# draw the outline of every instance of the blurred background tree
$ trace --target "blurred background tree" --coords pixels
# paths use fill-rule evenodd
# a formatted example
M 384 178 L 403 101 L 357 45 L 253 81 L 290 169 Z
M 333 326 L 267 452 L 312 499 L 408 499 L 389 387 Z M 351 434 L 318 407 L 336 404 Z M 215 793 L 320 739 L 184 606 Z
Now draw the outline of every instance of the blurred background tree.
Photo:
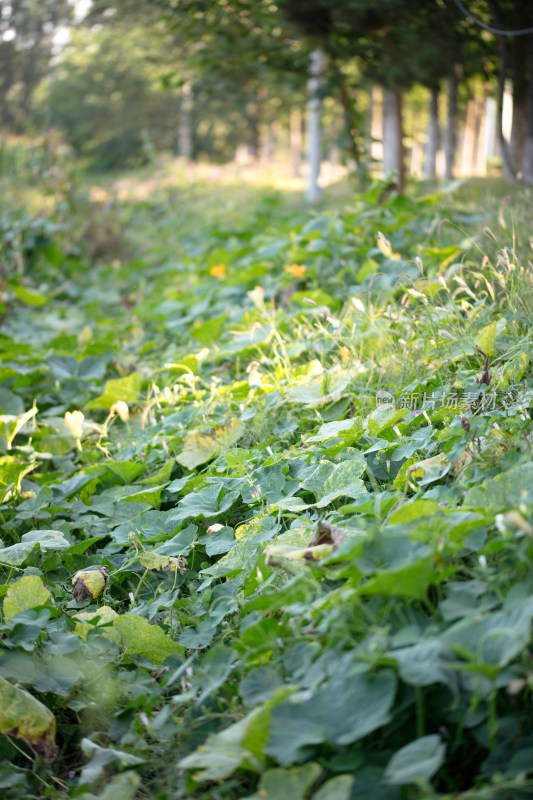
M 0 127 L 21 134 L 26 128 L 31 108 L 32 95 L 41 80 L 51 72 L 54 52 L 54 40 L 59 29 L 69 24 L 72 18 L 72 4 L 65 0 L 2 0 L 0 7 Z
M 382 167 L 396 170 L 401 186 L 405 172 L 430 179 L 482 171 L 499 160 L 506 175 L 533 182 L 533 36 L 501 36 L 476 24 L 512 30 L 533 25 L 533 5 L 517 0 L 471 0 L 466 14 L 454 0 L 272 0 L 122 0 L 113 4 L 102 0 L 2 0 L 0 20 L 0 122 L 4 135 L 58 130 L 86 166 L 99 170 L 122 169 L 148 163 L 156 154 L 169 153 L 190 160 L 254 162 L 268 163 L 276 153 L 291 162 L 293 174 L 299 174 L 305 140 L 303 121 L 311 51 L 320 49 L 325 55 L 319 93 L 325 101 L 324 150 L 362 172 Z M 506 99 L 513 96 L 512 131 L 504 120 Z M 498 143 L 489 147 L 491 125 Z M 495 118 L 489 103 L 496 103 Z

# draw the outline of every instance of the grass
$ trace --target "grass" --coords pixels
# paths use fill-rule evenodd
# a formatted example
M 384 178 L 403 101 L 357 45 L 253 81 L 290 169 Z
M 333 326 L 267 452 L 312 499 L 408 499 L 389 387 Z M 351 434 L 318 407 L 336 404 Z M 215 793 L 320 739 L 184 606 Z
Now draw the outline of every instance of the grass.
M 443 194 L 420 187 L 407 197 L 383 193 L 383 183 L 357 193 L 339 183 L 315 210 L 305 209 L 298 195 L 263 183 L 242 185 L 231 176 L 189 184 L 180 170 L 111 186 L 60 181 L 54 190 L 53 216 L 4 216 L 4 317 L 1 338 L 1 542 L 0 783 L 7 799 L 29 797 L 256 798 L 514 798 L 530 796 L 532 563 L 531 323 L 533 292 L 529 261 L 528 191 L 516 188 L 507 203 L 498 184 L 468 181 Z

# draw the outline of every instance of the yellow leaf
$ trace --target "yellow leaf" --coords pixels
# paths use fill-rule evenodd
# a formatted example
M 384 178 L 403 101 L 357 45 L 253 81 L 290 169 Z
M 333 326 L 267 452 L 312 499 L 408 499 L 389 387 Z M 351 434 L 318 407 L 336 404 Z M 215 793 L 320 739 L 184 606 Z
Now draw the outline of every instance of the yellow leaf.
M 183 648 L 168 637 L 158 625 L 152 625 L 145 618 L 135 614 L 125 614 L 118 617 L 114 623 L 114 628 L 118 631 L 128 654 L 136 655 L 150 659 L 155 664 L 161 664 L 170 655 L 184 653 Z
M 482 328 L 475 341 L 475 344 L 489 357 L 494 357 L 496 353 L 496 324 L 493 323 Z
M 333 544 L 321 544 L 310 547 L 301 548 L 285 544 L 276 544 L 266 548 L 265 553 L 266 564 L 274 566 L 282 566 L 284 559 L 295 561 L 304 560 L 310 562 L 316 562 L 330 555 L 333 551 Z
M 87 599 L 93 600 L 100 595 L 109 582 L 109 573 L 107 565 L 95 570 L 80 570 L 72 577 L 73 593 L 73 597 L 77 602 L 81 602 Z
M 55 757 L 57 750 L 55 743 L 56 720 L 54 716 L 47 707 L 35 698 L 28 692 L 15 686 L 0 676 L 0 732 L 21 739 L 33 750 L 49 760 Z
M 216 427 L 209 433 L 203 433 L 197 430 L 192 430 L 187 433 L 184 439 L 182 452 L 177 456 L 176 461 L 188 469 L 193 469 L 199 465 L 207 462 L 217 454 L 231 448 L 240 438 L 244 432 L 244 426 L 242 422 L 233 417 L 227 424 Z
M 6 594 L 3 606 L 4 616 L 6 620 L 10 620 L 14 616 L 20 612 L 46 604 L 50 597 L 50 593 L 45 587 L 40 577 L 33 575 L 28 575 L 21 578 L 10 586 Z
M 87 623 L 93 620 L 97 620 L 96 627 L 112 622 L 119 616 L 110 606 L 104 605 L 93 612 L 81 612 L 75 615 L 74 618 L 80 621 L 75 624 L 75 633 L 81 638 L 85 640 L 91 627 Z M 113 641 L 119 641 L 120 638 L 117 632 L 111 627 L 107 627 L 102 630 L 102 635 Z
M 184 574 L 186 570 L 187 560 L 183 557 L 172 557 L 153 552 L 144 552 L 139 558 L 139 562 L 148 569 L 155 570 L 162 570 L 174 573 L 178 571 L 182 574 Z

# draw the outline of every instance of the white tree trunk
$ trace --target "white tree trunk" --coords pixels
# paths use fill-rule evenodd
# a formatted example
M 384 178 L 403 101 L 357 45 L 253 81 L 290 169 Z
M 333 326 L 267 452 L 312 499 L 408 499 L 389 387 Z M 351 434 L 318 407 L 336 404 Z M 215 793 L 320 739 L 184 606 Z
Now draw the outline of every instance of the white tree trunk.
M 261 146 L 260 159 L 262 164 L 266 166 L 270 165 L 272 162 L 274 157 L 276 145 L 275 122 L 268 122 L 264 128 L 264 135 L 261 140 Z
M 302 115 L 299 108 L 294 107 L 290 109 L 289 128 L 289 143 L 290 157 L 293 177 L 299 177 L 301 172 L 302 150 Z
M 485 113 L 486 117 L 485 136 L 485 154 L 487 159 L 493 158 L 496 153 L 496 113 L 497 111 L 496 102 L 491 96 L 486 99 Z
M 371 170 L 374 166 L 374 163 L 381 164 L 383 159 L 383 92 L 380 86 L 374 85 L 371 90 L 370 103 L 372 109 L 371 114 L 370 132 L 371 136 L 370 154 L 371 156 Z
M 192 90 L 191 83 L 187 81 L 182 88 L 180 114 L 178 132 L 178 156 L 189 162 L 192 156 L 192 141 L 191 122 L 192 100 Z
M 449 180 L 453 179 L 454 173 L 454 164 L 456 147 L 457 131 L 457 107 L 458 85 L 458 75 L 459 69 L 457 64 L 448 78 L 447 91 L 447 119 L 444 137 L 445 163 L 445 178 Z
M 386 173 L 391 171 L 396 173 L 399 191 L 403 191 L 405 187 L 405 176 L 402 123 L 402 98 L 399 92 L 385 90 L 383 106 L 383 171 Z
M 438 87 L 432 87 L 430 91 L 429 116 L 424 166 L 424 177 L 433 181 L 436 177 L 436 163 L 439 140 L 439 127 L 438 106 L 439 92 Z
M 473 173 L 475 139 L 476 105 L 475 100 L 471 99 L 468 102 L 464 126 L 461 137 L 461 145 L 459 155 L 459 174 L 462 176 L 471 176 Z
M 311 53 L 310 70 L 310 76 L 308 83 L 307 124 L 307 144 L 308 178 L 306 198 L 309 203 L 316 203 L 320 196 L 319 180 L 321 161 L 321 128 L 322 102 L 319 96 L 320 85 L 325 63 L 325 58 L 322 50 L 316 49 Z

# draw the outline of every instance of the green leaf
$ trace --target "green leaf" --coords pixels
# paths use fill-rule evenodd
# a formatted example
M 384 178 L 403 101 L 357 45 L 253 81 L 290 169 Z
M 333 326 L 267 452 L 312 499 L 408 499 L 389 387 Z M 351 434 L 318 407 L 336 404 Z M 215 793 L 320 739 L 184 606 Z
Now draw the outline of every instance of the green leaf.
M 441 740 L 440 736 L 434 734 L 422 737 L 401 748 L 391 758 L 385 770 L 384 777 L 385 782 L 395 785 L 403 785 L 431 779 L 443 764 L 445 758 L 446 746 Z
M 362 453 L 355 450 L 355 457 L 337 464 L 327 461 L 320 461 L 319 466 L 310 476 L 303 481 L 302 487 L 315 495 L 317 508 L 321 508 L 327 505 L 339 496 L 354 498 L 361 494 L 366 493 L 366 489 L 360 477 L 366 468 L 366 462 Z
M 22 479 L 28 474 L 35 469 L 36 465 L 23 462 L 11 456 L 0 456 L 0 489 L 9 489 L 13 488 L 19 492 Z M 15 437 L 6 436 L 8 440 Z M 0 492 L 0 502 L 2 499 L 2 495 Z
M 206 554 L 210 557 L 227 553 L 232 549 L 236 542 L 234 532 L 232 528 L 224 525 L 221 529 L 210 535 L 208 534 L 206 538 L 205 545 Z
M 290 798 L 290 800 L 302 800 L 311 786 L 317 779 L 322 771 L 319 765 L 311 762 L 299 767 L 288 769 L 269 769 L 261 777 L 258 789 L 259 796 L 268 800 L 280 800 L 280 798 Z
M 265 747 L 272 710 L 277 704 L 285 699 L 291 689 L 280 689 L 270 701 L 248 713 L 244 718 L 222 731 L 209 736 L 206 742 L 191 754 L 182 759 L 179 763 L 181 768 L 200 770 L 194 773 L 194 780 L 200 781 L 221 780 L 231 775 L 240 767 L 260 772 L 265 761 Z
M 339 437 L 344 438 L 348 436 L 352 431 L 361 429 L 361 421 L 350 418 L 345 420 L 339 420 L 326 423 L 321 426 L 317 434 L 312 436 L 307 439 L 308 442 L 322 442 L 330 439 Z
M 139 775 L 131 770 L 129 770 L 111 778 L 103 790 L 96 795 L 92 793 L 86 792 L 77 795 L 77 800 L 114 800 L 118 797 L 122 800 L 133 800 L 137 796 L 137 792 L 141 779 Z M 91 770 L 94 763 L 91 761 Z
M 272 504 L 269 508 L 273 509 L 278 508 L 279 510 L 286 511 L 293 513 L 299 513 L 311 507 L 311 504 L 306 503 L 299 497 L 287 497 Z
M 150 624 L 146 619 L 136 614 L 127 614 L 118 616 L 114 623 L 114 627 L 120 635 L 128 655 L 133 656 L 137 655 L 148 659 L 155 664 L 162 664 L 170 655 L 183 653 L 183 648 L 167 636 L 159 626 Z
M 46 529 L 48 530 L 33 530 L 28 532 L 21 537 L 21 543 L 27 543 L 32 545 L 39 544 L 41 551 L 45 552 L 49 550 L 62 550 L 70 548 L 70 543 L 64 537 L 61 531 Z
M 401 420 L 407 414 L 407 409 L 401 409 L 397 410 L 394 406 L 388 403 L 378 405 L 367 418 L 368 431 L 371 436 L 376 437 L 387 428 L 391 427 Z
M 464 498 L 463 505 L 480 509 L 494 508 L 503 511 L 515 507 L 523 502 L 533 503 L 533 462 L 530 461 L 516 466 L 468 490 Z
M 127 494 L 120 498 L 121 502 L 127 501 L 132 502 L 138 502 L 147 503 L 158 510 L 161 504 L 161 494 L 167 484 L 160 485 L 149 488 L 144 488 L 131 494 Z
M 201 516 L 206 518 L 218 515 L 229 509 L 233 502 L 238 496 L 238 492 L 230 492 L 221 496 L 222 487 L 219 483 L 210 484 L 197 492 L 188 494 L 180 501 L 176 510 L 170 515 L 169 520 L 177 525 L 187 518 Z
M 18 299 L 30 306 L 39 307 L 45 306 L 49 299 L 44 295 L 32 289 L 30 289 L 19 284 L 12 284 L 11 289 Z
M 240 683 L 239 692 L 245 706 L 253 706 L 264 701 L 269 699 L 282 684 L 281 678 L 274 670 L 266 666 L 262 666 L 255 669 L 248 673 Z
M 145 759 L 123 751 L 111 748 L 104 748 L 87 738 L 81 740 L 81 748 L 85 756 L 91 759 L 82 770 L 79 781 L 80 785 L 93 784 L 102 778 L 109 766 L 114 766 L 118 768 L 123 768 L 127 766 L 135 766 L 145 763 Z
M 441 637 L 446 644 L 456 649 L 465 657 L 469 657 L 478 663 L 495 665 L 501 668 L 505 666 L 526 649 L 531 638 L 531 626 L 533 619 L 533 598 L 518 598 L 512 603 L 512 589 L 506 600 L 506 607 L 501 611 L 490 613 L 469 615 L 446 630 Z
M 170 478 L 171 473 L 175 463 L 173 459 L 166 462 L 162 468 L 155 474 L 141 480 L 139 483 L 146 485 L 158 486 L 162 484 L 167 484 Z
M 38 753 L 47 759 L 51 759 L 55 757 L 57 750 L 55 743 L 56 720 L 54 716 L 47 707 L 27 692 L 13 685 L 0 676 L 0 732 L 22 740 Z
M 199 341 L 205 346 L 209 346 L 220 338 L 224 330 L 225 324 L 227 319 L 227 315 L 223 315 L 209 320 L 199 325 L 193 325 L 190 331 L 193 337 Z
M 430 458 L 418 461 L 409 466 L 406 472 L 406 476 L 409 482 L 413 483 L 417 483 L 422 486 L 440 479 L 448 472 L 450 466 L 447 457 L 444 453 L 440 453 Z
M 129 404 L 136 402 L 139 397 L 144 380 L 143 375 L 139 372 L 135 372 L 127 376 L 119 379 L 106 381 L 104 391 L 101 395 L 90 402 L 87 406 L 88 409 L 110 409 L 114 402 L 123 401 Z
M 388 722 L 396 690 L 395 674 L 387 670 L 371 677 L 367 671 L 340 677 L 333 676 L 324 687 L 318 690 L 311 698 L 299 703 L 287 701 L 274 708 L 266 752 L 282 764 L 290 764 L 301 759 L 306 747 L 327 742 L 334 745 L 343 746 L 362 738 Z
M 319 790 L 312 795 L 312 800 L 349 800 L 352 796 L 352 791 L 355 781 L 354 775 L 345 774 L 339 775 L 329 780 L 321 786 Z
M 411 502 L 405 503 L 393 512 L 388 519 L 388 525 L 394 525 L 404 523 L 423 517 L 429 517 L 437 514 L 439 507 L 437 500 L 425 499 L 419 499 Z
M 196 751 L 180 760 L 179 764 L 180 768 L 200 770 L 194 774 L 194 779 L 198 781 L 206 781 L 223 780 L 231 775 L 245 762 L 249 762 L 252 754 L 243 744 L 247 730 L 254 718 L 260 714 L 260 708 L 253 711 L 242 719 L 219 733 L 210 735 L 205 744 L 201 745 Z
M 181 465 L 189 469 L 193 469 L 207 462 L 217 454 L 228 449 L 238 441 L 244 432 L 244 425 L 238 419 L 232 419 L 228 424 L 217 427 L 211 433 L 204 433 L 194 430 L 186 434 L 183 444 L 183 451 L 175 458 Z
M 146 465 L 134 462 L 125 462 L 111 461 L 106 463 L 106 466 L 123 480 L 125 484 L 129 484 L 136 480 L 142 473 L 146 471 Z
M 440 682 L 451 687 L 455 688 L 454 674 L 451 668 L 451 663 L 453 659 L 453 654 L 441 641 L 435 638 L 428 638 L 410 646 L 389 651 L 387 655 L 397 661 L 401 678 L 408 684 L 416 686 L 428 686 Z
M 359 586 L 359 592 L 364 595 L 405 596 L 420 599 L 425 598 L 434 573 L 432 556 L 428 556 L 414 563 L 399 569 L 381 572 Z
M 40 577 L 36 575 L 27 575 L 10 585 L 4 600 L 3 609 L 5 619 L 9 620 L 15 615 L 22 611 L 44 605 L 47 603 L 51 596 L 50 592 L 46 589 Z
M 28 557 L 33 551 L 34 547 L 34 543 L 28 542 L 22 542 L 0 549 L 0 563 L 9 566 L 20 566 Z
M 258 517 L 250 522 L 238 527 L 235 532 L 236 542 L 229 552 L 210 567 L 205 568 L 202 572 L 206 574 L 218 577 L 227 576 L 240 571 L 247 565 L 253 561 L 262 544 L 272 539 L 281 528 L 273 517 Z

